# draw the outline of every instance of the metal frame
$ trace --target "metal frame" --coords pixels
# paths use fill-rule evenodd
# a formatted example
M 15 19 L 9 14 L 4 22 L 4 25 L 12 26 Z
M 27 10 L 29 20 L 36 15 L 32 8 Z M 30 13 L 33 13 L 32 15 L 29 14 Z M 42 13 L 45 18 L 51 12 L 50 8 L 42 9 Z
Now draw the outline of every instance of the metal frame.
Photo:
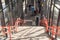
M 49 26 L 53 26 L 53 22 L 54 18 L 53 20 L 54 16 L 54 8 L 56 7 L 59 11 L 58 20 L 57 18 L 57 23 L 56 28 L 57 26 L 56 31 L 57 34 L 58 30 L 59 29 L 57 29 L 59 25 L 60 17 L 59 19 L 60 15 L 60 9 L 55 6 L 55 1 L 56 0 L 52 0 L 54 1 L 54 3 L 51 2 L 50 9 L 50 11 L 49 16 L 50 14 L 49 19 Z M 52 38 L 52 40 L 57 40 L 57 35 L 56 33 L 55 38 Z M 53 4 L 53 14 L 51 11 L 51 8 Z M 52 19 L 52 23 L 50 23 L 50 17 Z M 51 31 L 50 32 L 50 36 L 49 34 L 50 38 L 52 34 L 51 35 Z M 50 28 L 49 30 L 51 30 Z

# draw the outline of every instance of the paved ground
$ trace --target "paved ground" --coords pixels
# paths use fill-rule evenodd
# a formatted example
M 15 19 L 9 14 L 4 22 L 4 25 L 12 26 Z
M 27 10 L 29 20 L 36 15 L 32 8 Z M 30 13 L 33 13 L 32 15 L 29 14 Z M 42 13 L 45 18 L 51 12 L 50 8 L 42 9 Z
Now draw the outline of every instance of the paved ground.
M 45 32 L 45 28 L 40 26 L 41 27 L 35 27 L 32 26 L 28 27 L 19 27 L 18 32 L 18 33 L 12 35 L 12 40 L 49 40 L 49 39 L 46 33 Z M 10 38 L 6 39 L 9 40 L 9 39 Z
M 11 32 L 11 40 L 49 40 L 49 36 L 45 33 L 45 28 L 41 26 L 36 26 L 38 27 L 34 26 L 28 26 L 30 27 L 26 26 L 22 26 L 18 27 L 18 32 L 12 34 Z M 6 38 L 1 35 L 3 33 L 0 33 L 0 40 L 4 40 Z M 60 40 L 60 36 L 58 36 L 57 40 Z M 9 40 L 10 38 L 10 34 L 9 37 L 5 40 Z

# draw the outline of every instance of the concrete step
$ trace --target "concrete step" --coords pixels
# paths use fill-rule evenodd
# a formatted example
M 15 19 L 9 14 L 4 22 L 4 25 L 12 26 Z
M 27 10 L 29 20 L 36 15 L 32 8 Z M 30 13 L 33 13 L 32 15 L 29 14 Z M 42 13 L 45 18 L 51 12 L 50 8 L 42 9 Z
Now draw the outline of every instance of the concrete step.
M 34 21 L 30 20 L 24 20 L 26 23 L 23 24 L 23 26 L 32 26 L 32 22 Z

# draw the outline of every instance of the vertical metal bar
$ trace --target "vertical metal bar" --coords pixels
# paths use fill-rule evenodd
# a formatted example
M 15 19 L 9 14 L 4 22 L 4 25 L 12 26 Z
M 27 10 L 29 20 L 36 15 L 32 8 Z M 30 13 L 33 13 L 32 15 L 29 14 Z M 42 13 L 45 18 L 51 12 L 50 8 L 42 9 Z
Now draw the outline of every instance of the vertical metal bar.
M 43 14 L 41 13 L 42 7 L 42 0 L 38 0 L 38 1 L 39 13 Z
M 2 1 L 0 0 L 1 3 L 2 13 L 1 24 L 2 22 L 1 26 L 4 27 L 6 26 L 5 21 L 4 14 L 3 10 Z M 6 39 L 8 37 L 7 33 L 5 33 Z M 4 31 L 6 32 L 7 31 L 6 27 Z
M 49 26 L 51 26 L 51 22 L 50 24 L 51 18 L 51 10 L 52 4 L 52 0 L 51 1 L 50 8 L 49 19 Z
M 54 13 L 55 1 L 56 0 L 52 0 L 54 1 L 53 8 L 52 19 L 51 27 L 53 24 Z
M 22 7 L 21 12 L 22 12 L 21 15 L 21 19 L 24 19 L 23 7 L 23 0 L 21 3 L 21 9 Z
M 49 27 L 50 25 L 50 24 L 51 12 L 52 0 L 51 1 L 49 13 Z
M 49 21 L 49 0 L 47 0 L 47 12 L 48 14 L 47 15 Z
M 59 11 L 57 23 L 56 33 L 57 33 L 58 33 L 58 29 L 60 18 L 60 8 Z M 57 40 L 57 34 L 55 36 L 55 38 Z
M 2 6 L 2 4 L 1 0 L 0 1 L 0 3 L 2 11 L 2 15 L 1 22 L 2 24 L 0 25 L 5 26 L 5 21 L 4 14 Z
M 14 20 L 13 16 L 14 18 L 13 11 L 13 7 L 12 0 L 9 0 L 10 4 L 9 2 L 10 6 L 11 16 L 11 20 L 12 24 L 10 25 L 14 25 Z
M 51 10 L 52 4 L 52 0 L 49 1 L 51 1 L 50 5 L 49 14 L 49 24 L 48 24 L 50 28 L 51 26 Z M 51 30 L 52 29 L 48 28 L 49 32 L 48 32 L 51 39 Z

